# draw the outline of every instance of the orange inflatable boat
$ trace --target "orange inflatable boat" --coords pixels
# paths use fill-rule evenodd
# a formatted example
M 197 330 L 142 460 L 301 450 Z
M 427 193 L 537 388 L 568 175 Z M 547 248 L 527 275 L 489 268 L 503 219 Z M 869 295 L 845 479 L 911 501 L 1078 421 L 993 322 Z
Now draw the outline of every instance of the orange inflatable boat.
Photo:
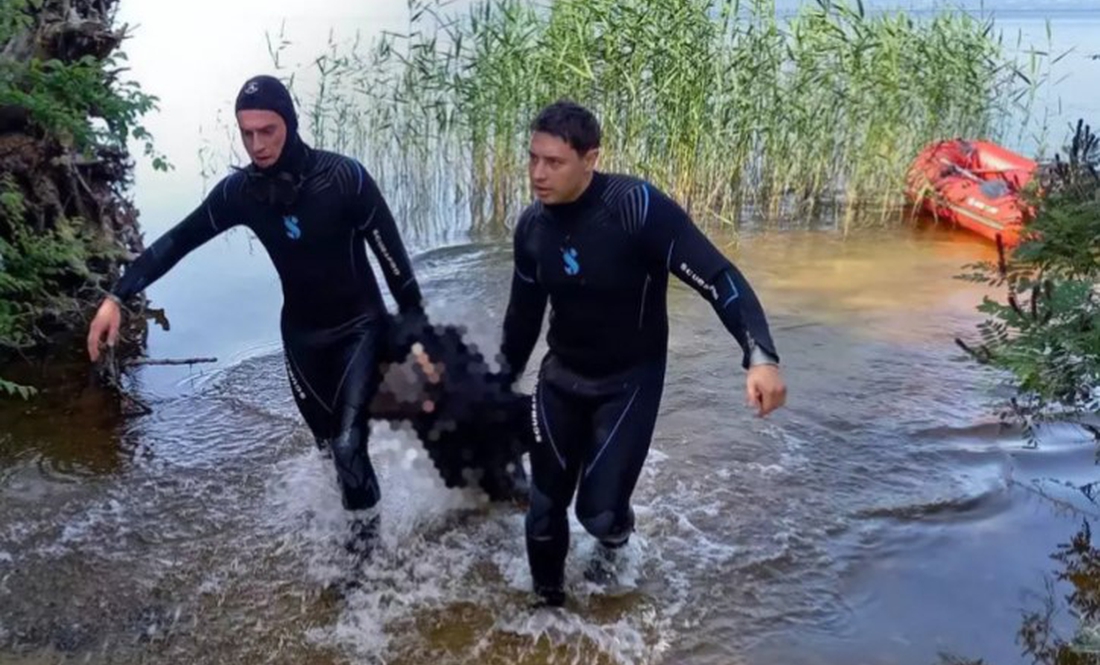
M 950 220 L 962 227 L 994 241 L 1000 235 L 1006 248 L 1017 246 L 1032 211 L 1019 194 L 1036 174 L 1036 162 L 990 142 L 953 139 L 932 144 L 919 154 L 908 173 L 906 194 L 909 200 L 937 218 Z

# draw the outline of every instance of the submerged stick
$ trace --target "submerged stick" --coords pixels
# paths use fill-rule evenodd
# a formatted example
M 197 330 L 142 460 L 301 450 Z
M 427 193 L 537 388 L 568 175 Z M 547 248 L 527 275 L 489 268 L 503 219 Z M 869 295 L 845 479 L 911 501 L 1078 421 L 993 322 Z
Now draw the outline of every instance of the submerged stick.
M 217 362 L 217 358 L 211 357 L 195 357 L 197 358 L 173 359 L 165 359 L 135 358 L 124 361 L 125 366 L 143 366 L 150 365 L 165 366 L 188 365 Z
M 122 384 L 120 367 L 125 367 L 149 365 L 188 365 L 217 362 L 217 358 L 209 357 L 200 357 L 180 359 L 155 359 L 142 357 L 120 360 L 116 357 L 114 348 L 110 347 L 107 351 L 96 372 L 102 384 L 116 393 L 123 404 L 123 415 L 129 417 L 153 414 L 153 408 L 146 402 L 124 388 Z
M 121 389 L 117 389 L 120 397 L 124 403 L 130 404 L 134 409 L 128 410 L 124 410 L 123 415 L 126 417 L 130 417 L 146 415 L 152 415 L 153 409 L 149 404 L 130 393 Z
M 115 354 L 114 346 L 107 348 L 105 355 L 96 369 L 96 374 L 103 385 L 117 394 L 124 405 L 130 405 L 137 410 L 123 408 L 123 415 L 129 417 L 143 415 L 149 415 L 154 412 L 151 406 L 122 387 L 121 374 L 119 367 L 120 363 Z
M 984 343 L 976 349 L 972 348 L 964 341 L 960 338 L 956 336 L 955 341 L 956 345 L 958 346 L 976 360 L 979 364 L 988 364 L 993 358 L 993 354 Z

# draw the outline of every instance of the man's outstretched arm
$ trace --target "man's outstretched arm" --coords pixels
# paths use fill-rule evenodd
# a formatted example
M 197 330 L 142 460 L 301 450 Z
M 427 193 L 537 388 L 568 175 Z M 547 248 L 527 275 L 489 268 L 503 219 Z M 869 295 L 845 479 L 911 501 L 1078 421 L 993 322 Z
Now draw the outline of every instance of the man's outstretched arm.
M 663 262 L 667 270 L 708 300 L 726 329 L 735 338 L 742 350 L 742 367 L 750 370 L 746 385 L 749 401 L 762 416 L 784 404 L 786 391 L 778 372 L 779 356 L 763 307 L 747 279 L 701 232 L 682 208 L 664 194 L 645 183 L 628 196 L 626 214 L 636 217 L 636 222 L 628 221 L 636 230 L 645 250 L 654 262 Z
M 101 305 L 90 326 L 87 341 L 89 356 L 93 362 L 98 360 L 100 345 L 104 340 L 112 347 L 116 341 L 121 321 L 121 305 L 157 281 L 189 253 L 224 231 L 242 222 L 234 216 L 230 189 L 234 181 L 232 176 L 221 181 L 202 203 L 178 224 L 161 236 L 132 262 Z
M 648 255 L 656 262 L 663 262 L 667 270 L 708 300 L 724 325 L 743 350 L 742 366 L 746 368 L 766 362 L 777 363 L 779 358 L 762 305 L 745 277 L 706 237 L 694 224 L 684 210 L 667 196 L 647 185 L 630 195 L 637 203 L 633 206 L 643 218 L 638 233 Z

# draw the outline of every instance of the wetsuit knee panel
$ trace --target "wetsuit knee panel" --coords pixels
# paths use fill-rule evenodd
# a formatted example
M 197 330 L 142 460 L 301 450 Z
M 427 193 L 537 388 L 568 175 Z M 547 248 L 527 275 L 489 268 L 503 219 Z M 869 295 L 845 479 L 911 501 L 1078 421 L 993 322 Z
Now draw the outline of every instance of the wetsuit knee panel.
M 568 531 L 567 506 L 556 506 L 550 497 L 545 494 L 532 484 L 530 491 L 530 499 L 529 508 L 525 520 L 526 531 L 529 536 L 542 537 L 556 536 L 561 532 Z
M 372 471 L 364 478 L 360 477 L 346 478 L 349 474 L 343 472 L 338 468 L 340 479 L 343 506 L 347 510 L 353 511 L 370 509 L 377 505 L 381 498 L 381 492 L 377 480 Z
M 380 499 L 381 493 L 374 470 L 368 455 L 364 433 L 359 426 L 353 426 L 342 432 L 330 442 L 330 449 L 342 492 L 345 508 L 352 510 L 359 510 L 373 507 Z
M 329 446 L 335 454 L 352 454 L 365 444 L 369 434 L 368 423 L 356 423 L 345 429 L 329 441 Z
M 628 539 L 634 527 L 634 514 L 632 508 L 628 508 L 624 511 L 605 510 L 592 514 L 585 514 L 578 505 L 577 518 L 588 533 L 602 542 L 609 545 L 615 545 L 623 543 Z

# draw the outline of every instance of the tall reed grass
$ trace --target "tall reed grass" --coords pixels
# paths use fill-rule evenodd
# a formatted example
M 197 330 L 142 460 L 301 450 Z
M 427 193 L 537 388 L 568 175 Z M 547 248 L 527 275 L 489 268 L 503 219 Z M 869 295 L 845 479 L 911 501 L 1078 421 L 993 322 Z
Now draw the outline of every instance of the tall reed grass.
M 1015 58 L 990 19 L 950 10 L 919 19 L 903 12 L 867 14 L 859 1 L 816 0 L 787 18 L 778 16 L 774 0 L 555 0 L 547 8 L 519 0 L 483 0 L 461 14 L 444 14 L 440 0 L 410 0 L 410 23 L 405 34 L 386 33 L 371 43 L 337 44 L 311 64 L 319 82 L 304 101 L 315 143 L 362 157 L 400 200 L 406 217 L 449 227 L 495 228 L 527 201 L 525 161 L 528 123 L 541 106 L 565 96 L 594 110 L 605 128 L 602 168 L 643 175 L 679 199 L 701 223 L 735 224 L 744 217 L 796 220 L 831 212 L 847 225 L 856 219 L 886 219 L 900 208 L 905 169 L 924 143 L 958 135 L 1002 140 L 1029 111 L 1042 58 Z M 289 43 L 281 35 L 273 45 L 273 58 Z

